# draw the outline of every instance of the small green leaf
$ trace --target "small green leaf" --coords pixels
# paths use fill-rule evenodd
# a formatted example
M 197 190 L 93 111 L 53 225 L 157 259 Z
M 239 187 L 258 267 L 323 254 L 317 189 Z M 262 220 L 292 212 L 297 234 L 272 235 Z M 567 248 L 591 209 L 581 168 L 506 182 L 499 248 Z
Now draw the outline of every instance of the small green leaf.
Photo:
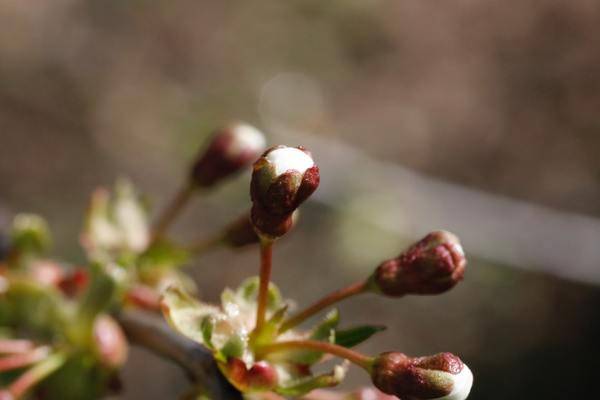
M 210 349 L 214 349 L 214 346 L 212 342 L 212 336 L 214 329 L 215 321 L 214 316 L 210 315 L 203 318 L 201 324 L 201 329 L 203 337 L 204 344 Z
M 373 335 L 386 329 L 386 326 L 380 326 L 364 325 L 344 330 L 340 330 L 336 331 L 335 339 L 335 343 L 344 347 L 353 347 L 359 344 L 368 339 Z

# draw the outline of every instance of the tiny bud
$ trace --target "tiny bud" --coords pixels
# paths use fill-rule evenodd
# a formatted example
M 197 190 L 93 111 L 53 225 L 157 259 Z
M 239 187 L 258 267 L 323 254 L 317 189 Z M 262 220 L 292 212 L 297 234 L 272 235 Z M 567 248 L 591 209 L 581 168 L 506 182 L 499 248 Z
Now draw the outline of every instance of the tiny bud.
M 472 386 L 473 376 L 469 368 L 456 356 L 450 353 L 441 353 L 430 356 L 414 358 L 409 357 L 402 353 L 394 352 L 380 354 L 374 362 L 371 374 L 374 385 L 383 392 L 401 398 L 421 400 L 429 399 L 462 400 L 466 399 Z
M 206 150 L 198 157 L 192 168 L 191 179 L 197 187 L 210 187 L 250 165 L 259 155 L 264 149 L 266 145 L 266 141 L 263 134 L 258 130 L 250 125 L 238 123 L 226 127 L 216 131 Z
M 382 262 L 371 277 L 371 282 L 376 290 L 386 295 L 398 297 L 407 294 L 416 294 L 421 295 L 442 293 L 454 287 L 463 277 L 466 264 L 466 259 L 459 240 L 454 234 L 444 231 L 437 231 L 429 234 L 424 238 L 410 247 L 396 258 Z
M 247 377 L 247 384 L 251 390 L 267 390 L 271 389 L 277 385 L 277 373 L 273 367 L 265 361 L 260 361 L 253 364 L 252 367 L 248 370 Z
M 49 230 L 46 220 L 39 216 L 34 214 L 19 214 L 14 218 L 12 227 L 11 238 L 12 245 L 15 250 L 22 252 L 42 253 L 49 248 L 51 239 Z
M 319 169 L 308 152 L 302 147 L 295 148 L 284 146 L 276 146 L 266 151 L 254 164 L 251 185 L 251 197 L 253 204 L 251 215 L 251 220 L 259 235 L 273 239 L 281 236 L 289 230 L 293 223 L 292 214 L 300 204 L 304 201 L 317 189 L 320 180 Z
M 123 365 L 127 359 L 128 351 L 128 344 L 124 334 L 121 328 L 114 319 L 107 315 L 99 315 L 95 321 L 93 334 L 97 352 L 101 363 L 108 368 L 117 368 Z
M 87 286 L 89 281 L 89 275 L 87 270 L 80 267 L 78 267 L 67 272 L 60 283 L 59 282 L 59 286 L 63 293 L 69 297 L 74 297 L 82 293 Z
M 250 215 L 244 214 L 225 229 L 224 242 L 229 246 L 235 248 L 243 247 L 249 245 L 258 243 L 259 239 L 250 220 Z

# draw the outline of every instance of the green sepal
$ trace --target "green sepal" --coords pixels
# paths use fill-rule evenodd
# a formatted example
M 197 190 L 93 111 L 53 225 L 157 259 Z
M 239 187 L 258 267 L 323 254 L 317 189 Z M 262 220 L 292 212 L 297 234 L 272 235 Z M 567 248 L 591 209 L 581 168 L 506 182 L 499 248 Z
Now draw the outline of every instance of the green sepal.
M 218 308 L 195 300 L 180 288 L 175 286 L 171 286 L 164 291 L 161 303 L 161 308 L 166 319 L 173 328 L 185 336 L 191 339 L 201 343 L 208 347 L 208 344 L 204 342 L 204 335 L 201 328 L 204 318 L 208 316 L 214 316 L 216 319 L 221 313 Z
M 214 346 L 212 342 L 212 335 L 214 330 L 215 322 L 215 318 L 211 315 L 207 315 L 202 319 L 201 326 L 201 330 L 203 338 L 203 342 L 205 346 L 214 351 Z
M 274 390 L 279 394 L 286 396 L 295 397 L 303 395 L 313 390 L 321 388 L 333 387 L 339 385 L 344 378 L 347 370 L 347 363 L 343 363 L 343 364 L 335 366 L 333 370 L 329 373 L 313 376 L 298 378 L 290 381 L 285 384 L 278 387 Z
M 231 357 L 236 358 L 242 358 L 247 347 L 247 342 L 239 334 L 235 333 L 229 337 L 227 341 L 219 351 L 220 355 L 226 360 Z

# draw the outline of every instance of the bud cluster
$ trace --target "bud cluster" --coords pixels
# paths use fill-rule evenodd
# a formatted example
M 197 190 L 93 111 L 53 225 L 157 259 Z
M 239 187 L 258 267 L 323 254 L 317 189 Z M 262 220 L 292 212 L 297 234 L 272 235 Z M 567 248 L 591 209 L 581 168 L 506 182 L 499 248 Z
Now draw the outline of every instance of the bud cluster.
M 129 342 L 136 339 L 160 352 L 170 352 L 144 321 L 132 328 L 122 310 L 131 308 L 148 313 L 161 313 L 175 330 L 209 350 L 219 370 L 237 390 L 260 399 L 275 395 L 295 398 L 316 389 L 339 385 L 351 363 L 367 371 L 375 388 L 365 389 L 342 398 L 391 400 L 393 395 L 405 400 L 465 400 L 474 380 L 470 369 L 456 356 L 448 352 L 425 357 L 411 357 L 399 352 L 387 352 L 374 357 L 358 352 L 353 348 L 386 328 L 379 325 L 363 325 L 340 328 L 340 314 L 335 308 L 309 330 L 298 329 L 299 325 L 342 300 L 367 292 L 393 297 L 440 294 L 454 287 L 464 276 L 466 259 L 457 236 L 445 231 L 432 232 L 394 258 L 381 263 L 370 276 L 327 295 L 291 316 L 289 310 L 291 301 L 284 299 L 271 279 L 274 243 L 294 226 L 299 208 L 319 187 L 321 173 L 310 152 L 303 147 L 275 146 L 265 151 L 265 138 L 259 130 L 240 122 L 218 129 L 193 164 L 182 187 L 152 225 L 144 202 L 130 183 L 118 183 L 114 196 L 102 188 L 94 193 L 80 240 L 87 254 L 86 266 L 81 268 L 44 256 L 51 242 L 50 231 L 42 217 L 22 213 L 16 217 L 10 237 L 0 236 L 0 325 L 28 339 L 0 338 L 0 400 L 37 397 L 42 391 L 35 386 L 53 373 L 56 378 L 43 383 L 44 398 L 100 398 L 106 390 L 90 393 L 90 388 L 108 388 L 108 377 L 114 377 L 128 357 Z M 168 236 L 168 229 L 198 189 L 209 190 L 254 162 L 250 185 L 251 209 L 206 240 L 185 246 Z M 201 302 L 188 293 L 196 293 L 196 285 L 181 269 L 192 257 L 219 245 L 237 248 L 257 244 L 260 250 L 260 276 L 248 278 L 235 290 L 225 288 L 219 305 Z M 328 371 L 316 373 L 331 356 L 343 360 Z M 52 382 L 69 382 L 72 376 L 79 380 L 73 388 Z M 180 361 L 181 349 L 176 348 L 170 356 Z

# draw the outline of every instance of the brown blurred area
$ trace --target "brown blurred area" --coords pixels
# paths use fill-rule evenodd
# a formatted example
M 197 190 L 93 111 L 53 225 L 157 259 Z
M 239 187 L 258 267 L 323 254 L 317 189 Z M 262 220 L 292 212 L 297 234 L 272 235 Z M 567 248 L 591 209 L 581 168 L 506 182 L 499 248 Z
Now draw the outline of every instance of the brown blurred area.
M 337 0 L 239 1 L 57 0 L 32 3 L 20 0 L 0 2 L 0 207 L 6 215 L 23 210 L 47 215 L 56 236 L 55 252 L 74 261 L 83 260 L 76 239 L 89 192 L 98 185 L 110 185 L 118 175 L 129 176 L 159 207 L 180 184 L 189 161 L 212 128 L 233 119 L 243 119 L 262 128 L 280 125 L 299 134 L 327 137 L 363 150 L 374 160 L 398 164 L 450 182 L 567 211 L 600 217 L 600 3 L 592 0 L 524 1 L 520 2 Z M 390 329 L 365 347 L 365 351 L 401 350 L 413 355 L 447 351 L 457 352 L 471 365 L 476 377 L 471 399 L 579 398 L 594 386 L 592 371 L 598 352 L 595 338 L 600 333 L 598 288 L 490 263 L 483 258 L 472 261 L 464 284 L 442 298 L 408 298 L 395 302 L 365 297 L 340 307 L 347 323 L 384 322 Z M 359 277 L 375 265 L 362 265 L 346 256 L 340 240 L 340 227 L 368 235 L 367 228 L 345 225 L 343 211 L 315 202 L 305 207 L 298 229 L 275 250 L 275 280 L 287 295 L 301 303 Z M 178 238 L 204 236 L 248 207 L 247 174 L 195 202 L 177 228 Z M 175 368 L 140 350 L 135 352 L 125 374 L 124 399 L 173 399 L 185 390 L 185 380 Z M 205 298 L 216 299 L 222 285 L 237 285 L 244 277 L 257 272 L 257 255 L 251 250 L 233 255 L 223 250 L 199 260 L 191 268 Z M 374 263 L 395 254 L 381 254 L 371 247 L 360 250 Z M 363 375 L 353 371 L 344 387 L 351 388 L 366 382 Z M 404 243 L 389 236 L 384 239 L 400 248 Z

